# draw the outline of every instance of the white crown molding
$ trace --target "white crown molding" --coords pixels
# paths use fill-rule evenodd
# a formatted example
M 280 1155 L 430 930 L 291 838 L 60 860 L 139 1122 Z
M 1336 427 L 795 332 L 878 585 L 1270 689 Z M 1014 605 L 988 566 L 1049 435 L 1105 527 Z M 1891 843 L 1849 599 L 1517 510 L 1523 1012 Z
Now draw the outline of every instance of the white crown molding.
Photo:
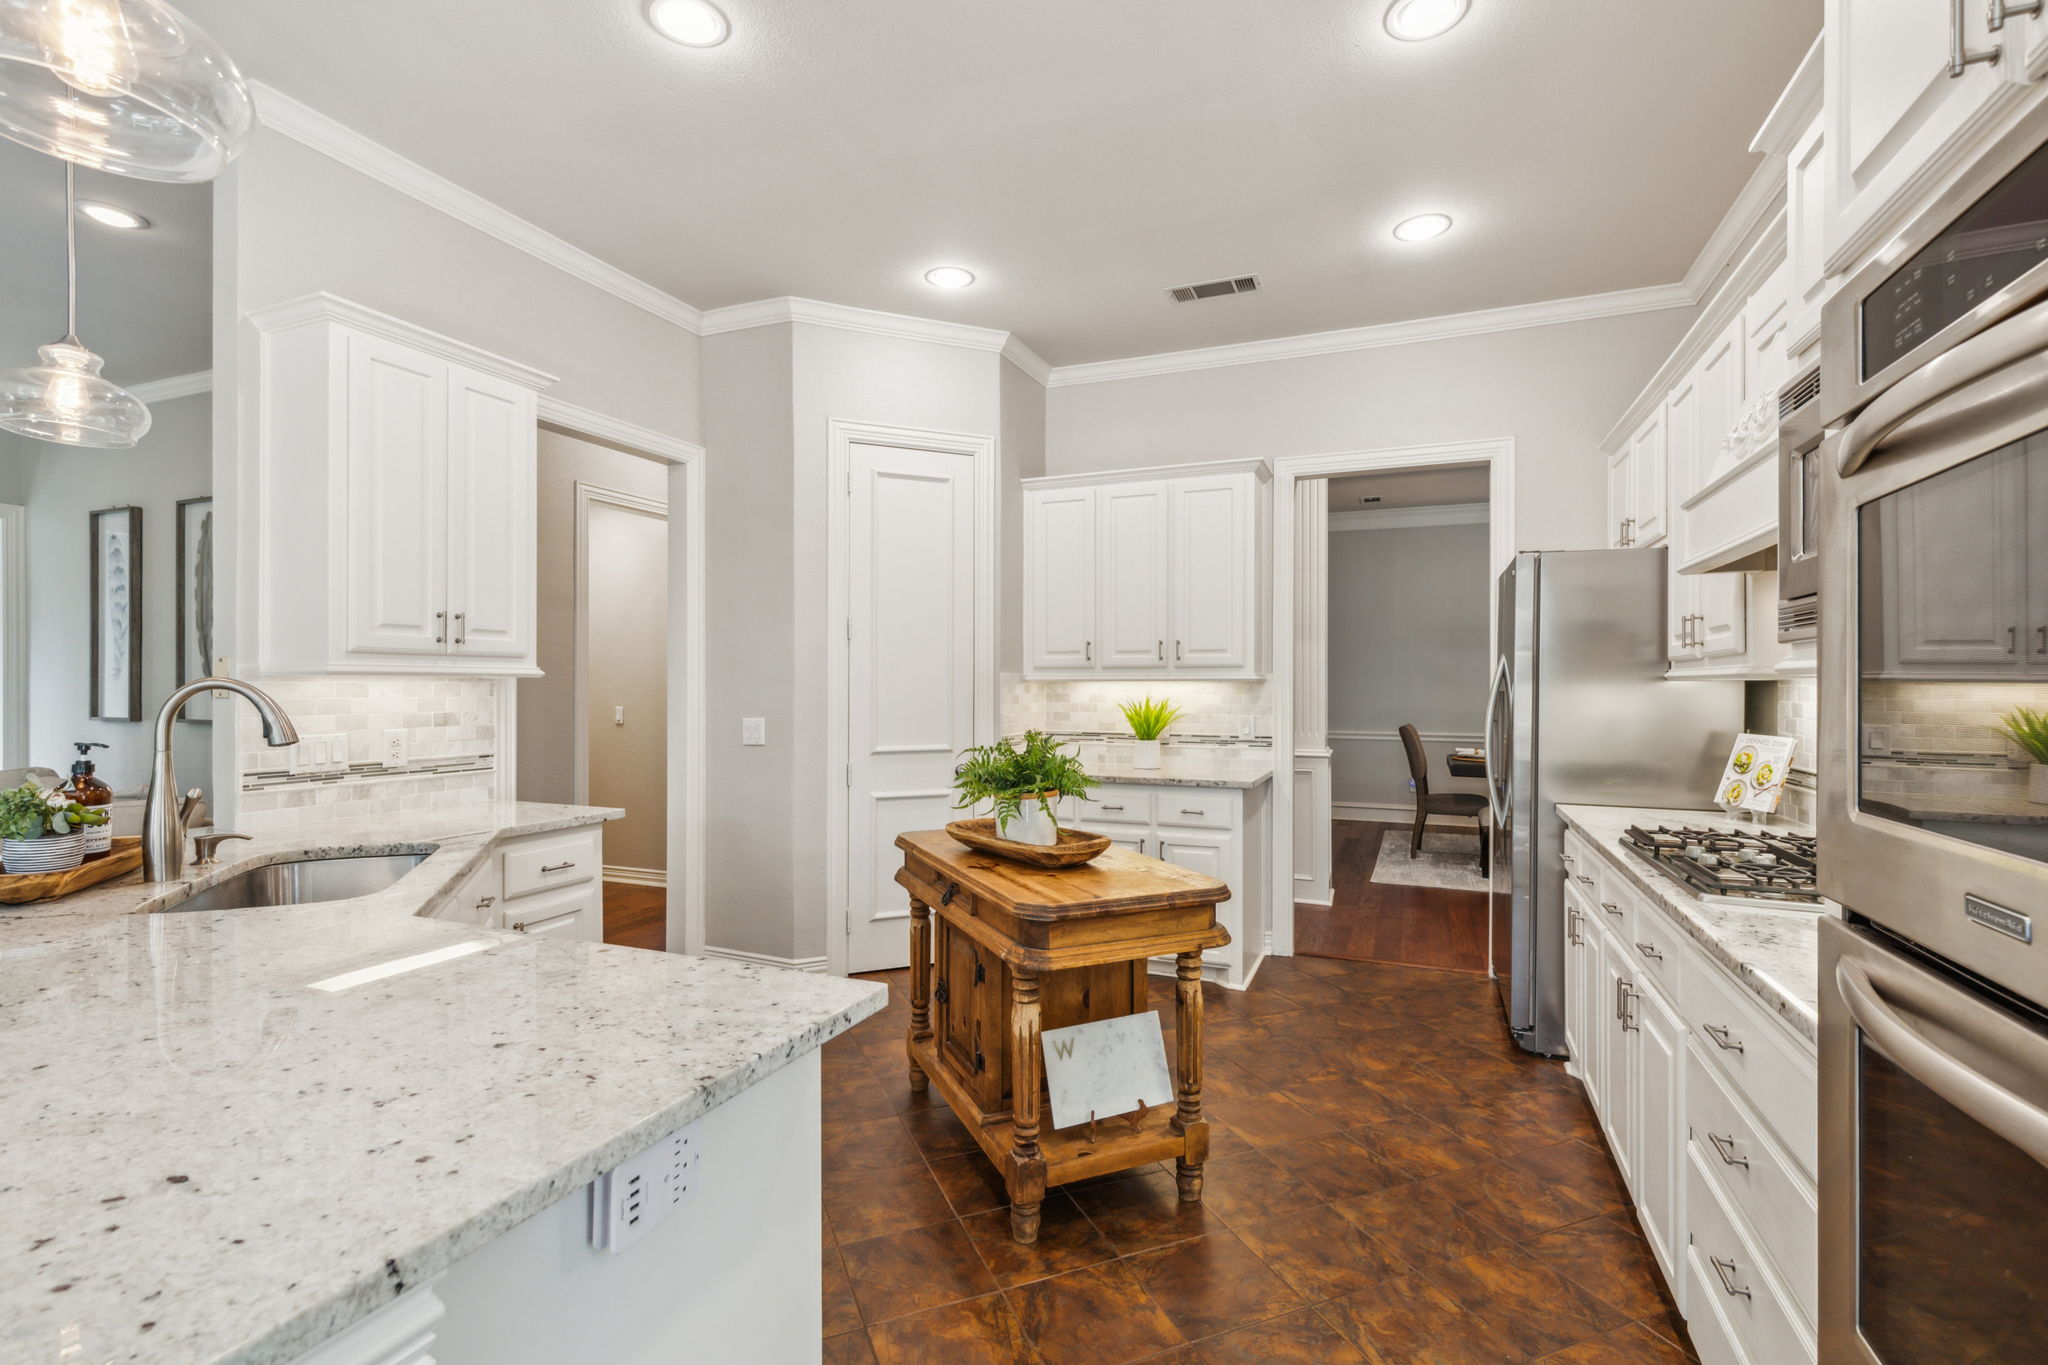
M 1490 519 L 1489 503 L 1466 503 L 1375 509 L 1361 509 L 1330 512 L 1328 519 L 1331 533 L 1358 531 L 1463 525 L 1487 525 Z
M 1001 349 L 1002 356 L 1015 364 L 1042 387 L 1049 382 L 1051 371 L 1049 364 L 1013 333 L 1008 335 Z
M 1266 340 L 1052 368 L 1047 387 L 1077 385 L 1371 349 L 1693 306 L 1695 299 L 1678 283 Z
M 247 313 L 249 323 L 265 333 L 318 324 L 337 323 L 416 347 L 450 362 L 476 369 L 538 391 L 551 387 L 559 377 L 542 370 L 479 348 L 324 291 L 318 291 Z
M 1750 144 L 1751 153 L 1769 156 L 1788 156 L 1791 150 L 1822 110 L 1824 93 L 1824 51 L 1825 33 L 1817 36 Z
M 146 404 L 168 401 L 179 398 L 211 392 L 213 385 L 213 372 L 207 370 L 129 385 L 127 390 Z
M 783 297 L 756 301 L 703 312 L 701 331 L 706 336 L 782 323 L 802 323 L 896 338 L 994 352 L 1003 351 L 1011 336 L 1000 330 L 795 297 Z
M 724 948 L 707 944 L 702 947 L 700 955 L 756 965 L 773 967 L 810 973 L 824 973 L 827 969 L 827 959 L 823 956 L 800 958 L 788 958 Z
M 563 401 L 543 393 L 538 399 L 537 416 L 541 423 L 560 428 L 573 435 L 601 440 L 637 453 L 677 463 L 687 463 L 706 454 L 703 446 L 636 424 L 617 419 L 591 409 Z
M 701 330 L 699 309 L 601 259 L 262 82 L 251 82 L 261 124 L 478 230 L 671 323 L 693 332 Z
M 1722 276 L 1733 268 L 1741 254 L 1751 248 L 1771 218 L 1784 212 L 1787 188 L 1784 156 L 1772 155 L 1758 165 L 1693 262 L 1681 282 L 1695 307 L 1714 293 Z

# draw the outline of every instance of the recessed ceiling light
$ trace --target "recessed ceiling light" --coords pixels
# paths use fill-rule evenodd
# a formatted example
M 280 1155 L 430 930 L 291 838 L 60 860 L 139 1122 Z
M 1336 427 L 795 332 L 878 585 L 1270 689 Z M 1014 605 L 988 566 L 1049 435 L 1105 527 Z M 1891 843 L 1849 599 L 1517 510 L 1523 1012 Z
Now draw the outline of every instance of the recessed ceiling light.
M 1387 10 L 1384 21 L 1386 29 L 1393 37 L 1405 41 L 1421 41 L 1441 35 L 1461 21 L 1469 7 L 1469 0 L 1394 0 Z
M 106 226 L 119 229 L 146 229 L 151 226 L 150 221 L 145 217 L 128 209 L 111 204 L 89 200 L 80 200 L 77 205 L 78 211 L 94 221 Z
M 649 21 L 658 32 L 674 42 L 691 47 L 708 48 L 722 43 L 730 34 L 730 22 L 722 10 L 708 0 L 649 0 L 646 12 Z
M 974 283 L 976 278 L 973 273 L 963 268 L 954 266 L 941 266 L 929 270 L 924 277 L 927 283 L 942 289 L 958 289 L 966 287 Z
M 1403 220 L 1393 228 L 1393 235 L 1403 242 L 1417 242 L 1427 240 L 1443 234 L 1452 226 L 1452 218 L 1440 213 L 1426 213 Z

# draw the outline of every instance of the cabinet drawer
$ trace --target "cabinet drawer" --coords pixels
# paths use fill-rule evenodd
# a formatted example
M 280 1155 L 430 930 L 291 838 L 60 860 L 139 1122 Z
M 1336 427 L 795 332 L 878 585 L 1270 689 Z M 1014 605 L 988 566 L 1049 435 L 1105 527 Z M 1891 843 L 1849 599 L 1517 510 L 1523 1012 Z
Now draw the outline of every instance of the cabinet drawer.
M 600 875 L 597 835 L 586 830 L 515 844 L 502 851 L 503 894 L 509 900 L 552 889 L 591 881 Z
M 1237 802 L 1235 792 L 1189 788 L 1157 792 L 1155 803 L 1155 820 L 1159 825 L 1217 829 L 1231 829 L 1237 824 Z
M 1589 901 L 1595 900 L 1602 892 L 1602 875 L 1609 875 L 1604 857 L 1593 850 L 1585 839 L 1574 831 L 1566 830 L 1561 858 L 1567 883 Z
M 1730 1080 L 1730 1087 L 1780 1140 L 1809 1179 L 1815 1174 L 1817 1139 L 1817 1076 L 1813 1055 L 1747 997 L 1748 991 L 1712 964 L 1703 961 L 1682 983 L 1682 1009 L 1704 1056 Z
M 507 904 L 502 908 L 500 927 L 522 933 L 602 941 L 602 891 L 600 883 L 586 882 L 585 884 Z
M 1150 826 L 1154 817 L 1154 793 L 1147 789 L 1106 785 L 1097 789 L 1091 797 L 1079 803 L 1073 819 L 1082 827 L 1092 829 L 1096 824 L 1105 823 Z
M 1694 955 L 1680 930 L 1646 900 L 1632 898 L 1626 941 L 1630 953 L 1645 973 L 1659 982 L 1675 1000 L 1681 993 L 1680 980 L 1684 966 Z
M 1710 1336 L 1724 1338 L 1736 1365 L 1797 1365 L 1815 1360 L 1815 1348 L 1769 1268 L 1760 1259 L 1726 1207 L 1695 1150 L 1689 1153 L 1687 1198 L 1691 1239 L 1686 1255 L 1687 1301 L 1694 1320 L 1712 1315 L 1720 1320 Z M 1703 1365 L 1720 1365 L 1702 1352 Z
M 1697 1054 L 1707 1041 L 1696 1037 L 1689 1045 L 1695 1049 L 1695 1064 L 1687 1068 L 1687 1113 L 1696 1160 L 1710 1173 L 1733 1211 L 1744 1221 L 1760 1251 L 1769 1258 L 1806 1323 L 1817 1321 L 1817 1206 L 1814 1188 L 1775 1141 L 1759 1131 L 1759 1125 L 1713 1065 L 1699 1064 Z
M 1632 960 L 1643 961 L 1634 954 L 1633 941 L 1636 926 L 1635 899 L 1632 893 L 1621 885 L 1621 879 L 1616 873 L 1607 872 L 1593 878 L 1594 885 L 1584 891 L 1589 918 L 1596 919 L 1605 932 L 1618 943 L 1628 946 Z

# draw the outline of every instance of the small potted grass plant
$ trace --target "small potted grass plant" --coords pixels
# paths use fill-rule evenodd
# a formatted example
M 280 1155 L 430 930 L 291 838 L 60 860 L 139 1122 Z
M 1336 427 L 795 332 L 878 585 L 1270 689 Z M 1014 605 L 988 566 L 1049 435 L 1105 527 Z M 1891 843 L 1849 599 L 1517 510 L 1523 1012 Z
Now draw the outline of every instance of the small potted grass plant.
M 108 813 L 81 805 L 64 792 L 25 783 L 18 787 L 0 792 L 0 866 L 8 874 L 42 873 L 71 870 L 81 865 L 85 850 L 84 827 L 106 823 Z
M 2028 801 L 2048 806 L 2048 711 L 2021 706 L 2008 713 L 1996 727 L 2001 734 L 2019 747 L 2031 761 L 2028 778 Z
M 964 751 L 956 771 L 957 809 L 968 809 L 986 802 L 992 806 L 999 838 L 1046 847 L 1060 844 L 1060 833 L 1052 803 L 1063 797 L 1082 797 L 1098 784 L 1087 775 L 1075 755 L 1065 752 L 1051 736 L 1035 730 L 1027 732 L 1020 746 L 1008 739 Z
M 1154 700 L 1149 695 L 1139 700 L 1120 704 L 1120 709 L 1130 727 L 1136 741 L 1134 763 L 1136 768 L 1157 770 L 1162 766 L 1161 741 L 1167 729 L 1182 714 L 1180 709 L 1163 700 Z

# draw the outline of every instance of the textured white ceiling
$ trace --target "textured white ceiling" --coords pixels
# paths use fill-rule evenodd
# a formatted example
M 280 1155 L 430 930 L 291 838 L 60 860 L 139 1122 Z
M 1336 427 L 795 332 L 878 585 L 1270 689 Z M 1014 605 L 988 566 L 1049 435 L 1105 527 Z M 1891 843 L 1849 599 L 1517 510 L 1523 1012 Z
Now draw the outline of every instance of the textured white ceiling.
M 1380 26 L 1385 0 L 1031 0 L 724 0 L 735 34 L 719 49 L 684 50 L 653 34 L 634 0 L 183 0 L 253 75 L 611 262 L 704 309 L 789 294 L 1013 330 L 1055 364 L 1213 345 L 1677 281 L 1753 168 L 1746 144 L 1819 28 L 1821 0 L 1477 0 L 1459 28 L 1426 44 L 1396 43 Z M 1193 305 L 1169 304 L 1168 285 L 1258 271 L 1267 292 Z M 1391 223 L 1424 209 L 1455 215 L 1454 233 L 1419 247 L 1392 241 Z M 931 290 L 920 276 L 938 262 L 967 265 L 982 283 L 957 295 Z
M 120 204 L 152 219 L 150 231 L 115 231 L 81 217 L 78 225 L 80 338 L 105 358 L 105 376 L 124 385 L 206 370 L 210 365 L 210 255 L 211 187 L 162 185 L 83 170 L 78 173 L 78 197 Z M 36 347 L 61 337 L 66 329 L 63 163 L 0 138 L 0 296 L 0 370 L 36 363 Z
M 1333 478 L 1328 480 L 1328 507 L 1333 512 L 1359 511 L 1488 502 L 1490 494 L 1490 474 L 1485 464 L 1434 467 L 1415 471 Z M 1361 501 L 1367 495 L 1376 495 L 1382 500 L 1369 506 Z

